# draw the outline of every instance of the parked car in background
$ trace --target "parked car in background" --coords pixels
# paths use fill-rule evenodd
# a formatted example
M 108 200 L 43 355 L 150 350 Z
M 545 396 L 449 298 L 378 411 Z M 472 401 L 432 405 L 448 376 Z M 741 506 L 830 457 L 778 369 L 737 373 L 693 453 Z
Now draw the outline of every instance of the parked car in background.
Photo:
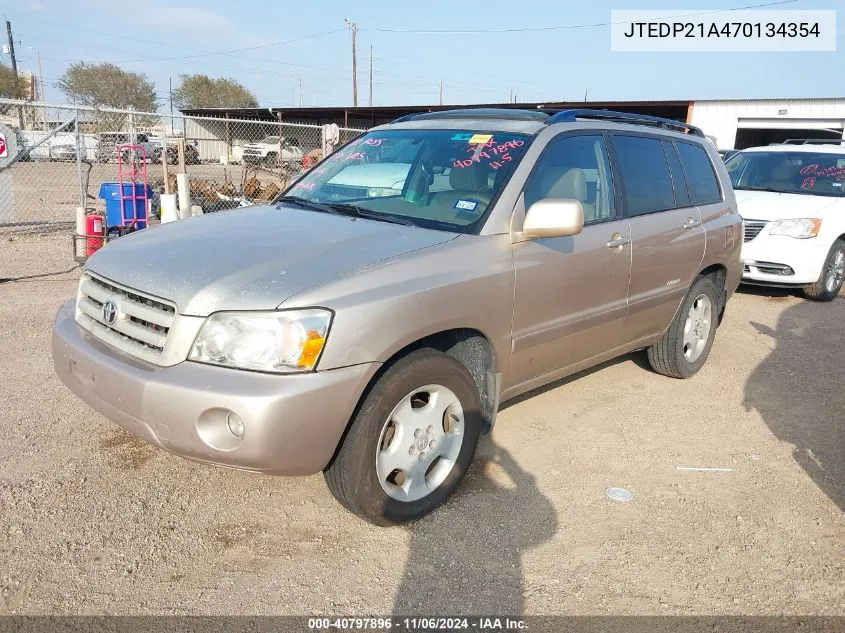
M 305 156 L 297 139 L 287 138 L 276 136 L 268 136 L 260 141 L 244 145 L 242 161 L 246 164 L 259 164 L 269 167 L 296 164 L 297 169 Z
M 168 164 L 173 165 L 178 164 L 178 146 L 174 144 L 167 144 L 166 154 L 160 143 L 152 150 L 151 157 L 151 161 L 155 163 L 161 163 L 164 154 Z M 190 143 L 185 143 L 185 160 L 186 164 L 200 164 L 200 159 L 199 152 L 196 146 Z
M 60 145 L 53 145 L 49 147 L 50 156 L 51 160 L 58 161 L 76 161 L 77 157 L 77 149 L 75 144 L 62 144 Z
M 429 513 L 455 491 L 472 461 L 480 434 L 491 431 L 501 402 L 630 351 L 644 349 L 656 373 L 689 379 L 706 363 L 724 307 L 740 281 L 741 222 L 725 167 L 713 146 L 697 128 L 670 120 L 593 110 L 564 111 L 552 116 L 537 111 L 472 109 L 421 114 L 370 130 L 294 182 L 274 204 L 196 218 L 130 234 L 98 251 L 85 265 L 75 299 L 59 309 L 52 345 L 55 370 L 69 389 L 127 430 L 162 448 L 201 462 L 279 475 L 306 475 L 323 471 L 329 489 L 348 510 L 378 525 L 401 523 Z
M 746 149 L 733 156 L 726 164 L 735 191 L 740 213 L 744 219 L 744 240 L 742 256 L 744 266 L 743 281 L 750 284 L 782 286 L 800 288 L 807 298 L 828 302 L 838 295 L 845 278 L 845 148 L 841 143 L 823 144 L 817 140 L 800 145 L 787 144 Z

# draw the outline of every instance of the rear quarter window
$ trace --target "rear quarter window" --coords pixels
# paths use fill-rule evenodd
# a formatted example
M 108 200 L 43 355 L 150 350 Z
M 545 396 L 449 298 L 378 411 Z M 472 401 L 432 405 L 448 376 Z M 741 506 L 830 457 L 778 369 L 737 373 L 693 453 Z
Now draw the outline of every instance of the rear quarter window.
M 627 216 L 634 216 L 663 211 L 675 208 L 675 199 L 672 179 L 668 163 L 660 140 L 656 138 L 620 135 L 613 135 L 613 142 L 622 176 Z
M 717 178 L 707 151 L 699 145 L 687 142 L 679 141 L 677 146 L 686 176 L 692 203 L 700 205 L 720 202 L 722 198 Z

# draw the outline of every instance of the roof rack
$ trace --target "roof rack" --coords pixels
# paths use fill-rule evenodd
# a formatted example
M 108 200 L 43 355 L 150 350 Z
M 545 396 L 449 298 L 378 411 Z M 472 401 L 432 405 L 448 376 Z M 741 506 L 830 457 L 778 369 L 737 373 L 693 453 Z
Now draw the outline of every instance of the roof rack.
M 479 118 L 510 120 L 539 121 L 545 121 L 549 116 L 546 112 L 521 109 L 497 108 L 464 108 L 459 109 L 414 113 L 403 116 L 392 121 L 394 123 L 420 119 L 456 119 Z
M 771 145 L 790 144 L 798 145 L 811 144 L 832 144 L 836 145 L 845 143 L 845 139 L 787 139 L 781 143 L 771 143 Z
M 574 122 L 580 119 L 590 119 L 649 126 L 693 134 L 705 138 L 703 131 L 695 126 L 670 119 L 645 115 L 605 110 L 585 109 L 567 109 L 555 113 L 546 120 L 546 124 L 565 122 Z

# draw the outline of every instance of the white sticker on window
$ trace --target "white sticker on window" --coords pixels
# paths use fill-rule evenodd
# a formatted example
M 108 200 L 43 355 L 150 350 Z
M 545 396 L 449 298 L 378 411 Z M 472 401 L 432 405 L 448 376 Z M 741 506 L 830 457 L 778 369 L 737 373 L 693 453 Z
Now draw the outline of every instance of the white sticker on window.
M 474 211 L 478 205 L 478 201 L 463 199 L 459 199 L 454 206 L 455 209 L 461 210 Z

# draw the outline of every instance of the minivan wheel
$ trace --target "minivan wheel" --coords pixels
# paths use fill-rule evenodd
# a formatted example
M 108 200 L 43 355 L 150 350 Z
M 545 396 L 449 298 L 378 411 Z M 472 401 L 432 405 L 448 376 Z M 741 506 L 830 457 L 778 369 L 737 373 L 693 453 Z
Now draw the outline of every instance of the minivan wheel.
M 718 293 L 715 285 L 710 277 L 699 277 L 695 281 L 668 329 L 658 343 L 648 349 L 647 354 L 651 366 L 657 373 L 676 378 L 688 378 L 696 374 L 706 361 L 712 346 L 718 321 L 717 297 Z
M 826 302 L 833 300 L 839 293 L 845 280 L 845 240 L 839 239 L 832 246 L 824 265 L 819 278 L 816 282 L 805 287 L 803 293 L 807 299 Z
M 323 474 L 330 491 L 350 511 L 377 525 L 399 524 L 424 516 L 446 500 L 464 478 L 475 452 L 482 424 L 479 394 L 473 378 L 462 364 L 447 355 L 431 349 L 419 349 L 399 360 L 380 377 L 362 403 L 333 461 Z

